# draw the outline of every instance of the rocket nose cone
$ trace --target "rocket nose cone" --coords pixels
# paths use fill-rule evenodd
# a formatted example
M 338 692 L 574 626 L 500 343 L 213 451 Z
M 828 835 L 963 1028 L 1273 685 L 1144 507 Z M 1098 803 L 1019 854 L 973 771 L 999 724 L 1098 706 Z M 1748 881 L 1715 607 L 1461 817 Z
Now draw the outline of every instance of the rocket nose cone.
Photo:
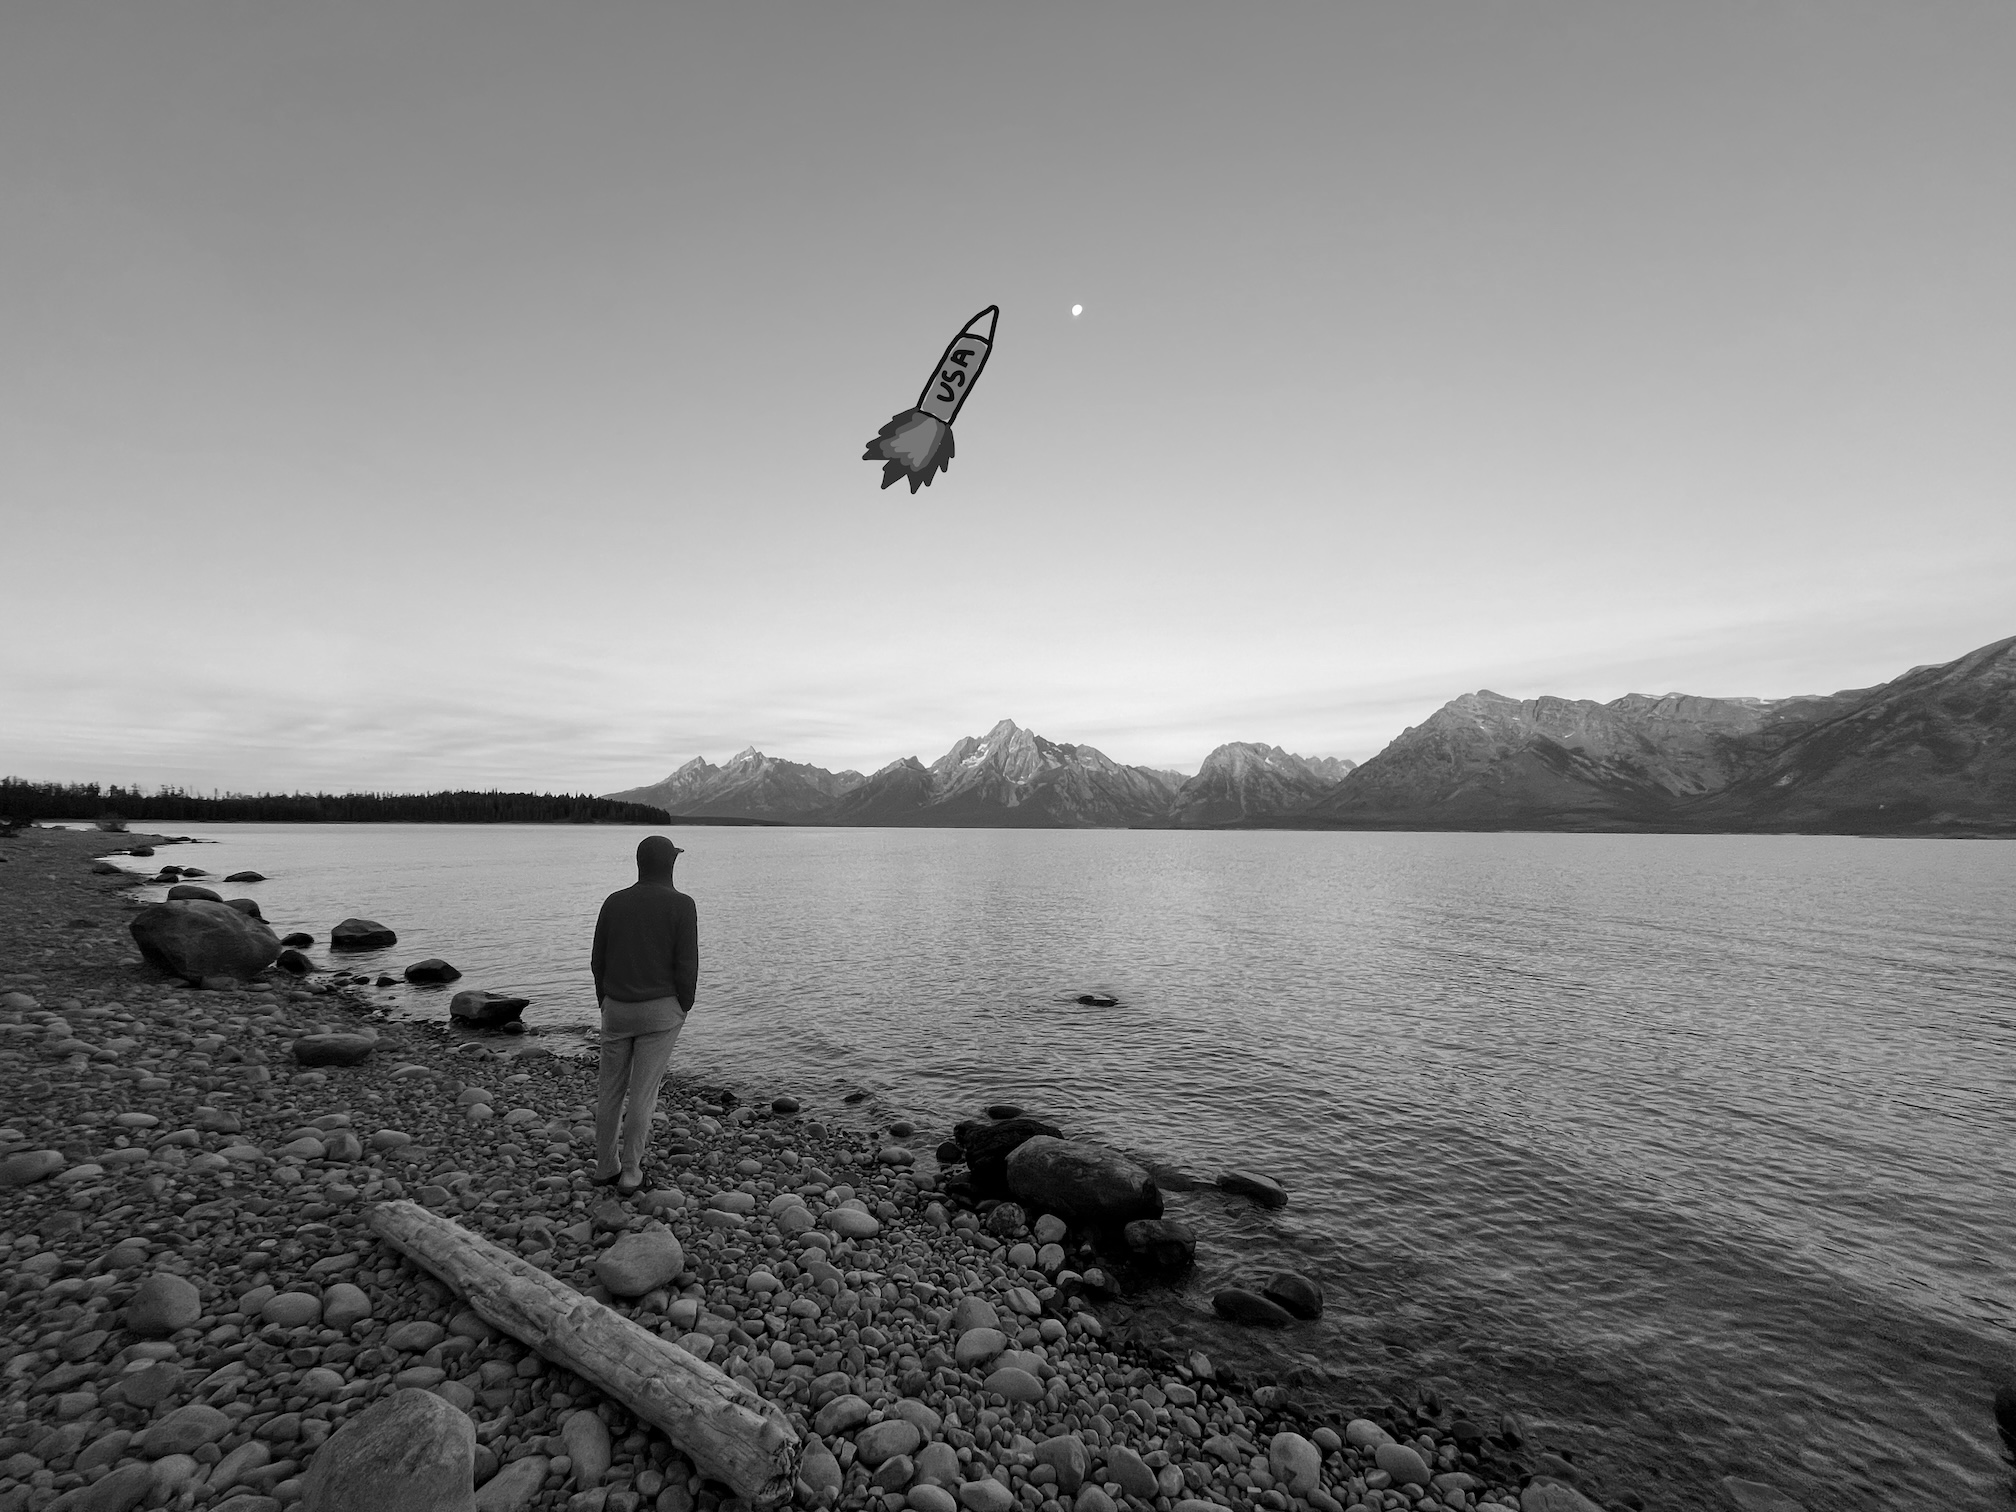
M 999 311 L 998 305 L 991 305 L 969 320 L 962 334 L 975 336 L 990 342 L 993 338 Z

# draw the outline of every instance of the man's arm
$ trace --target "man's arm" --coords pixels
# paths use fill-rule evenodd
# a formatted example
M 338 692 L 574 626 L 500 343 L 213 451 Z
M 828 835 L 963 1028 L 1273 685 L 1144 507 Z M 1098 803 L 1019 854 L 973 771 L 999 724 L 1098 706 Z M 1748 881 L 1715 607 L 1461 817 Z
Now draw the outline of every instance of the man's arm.
M 698 962 L 697 935 L 697 910 L 691 897 L 681 894 L 675 911 L 674 930 L 673 975 L 676 995 L 683 1011 L 690 1012 L 694 1003 L 697 986 Z
M 608 903 L 606 899 L 598 915 L 593 937 L 591 953 L 591 970 L 593 977 L 596 1002 L 600 1004 L 603 998 L 603 984 L 606 956 Z

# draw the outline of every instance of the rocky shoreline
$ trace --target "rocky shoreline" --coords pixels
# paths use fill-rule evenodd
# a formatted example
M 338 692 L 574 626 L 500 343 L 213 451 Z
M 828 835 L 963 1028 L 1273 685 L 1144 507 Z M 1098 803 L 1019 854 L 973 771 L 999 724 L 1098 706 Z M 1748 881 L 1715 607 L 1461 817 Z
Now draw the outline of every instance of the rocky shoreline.
M 518 1038 L 471 1044 L 441 1026 L 386 1023 L 362 993 L 279 973 L 197 992 L 140 960 L 126 927 L 135 877 L 91 870 L 112 842 L 92 832 L 27 829 L 0 843 L 0 1083 L 9 1088 L 0 1145 L 7 1362 L 0 1380 L 0 1512 L 343 1507 L 340 1469 L 371 1435 L 346 1423 L 433 1423 L 445 1403 L 458 1432 L 440 1435 L 445 1473 L 475 1487 L 446 1504 L 591 1512 L 708 1512 L 745 1505 L 598 1389 L 497 1331 L 377 1238 L 364 1219 L 376 1202 L 409 1198 L 516 1253 L 744 1383 L 781 1409 L 804 1442 L 796 1504 L 916 1512 L 1258 1512 L 1572 1512 L 1598 1505 L 1575 1465 L 1421 1403 L 1323 1418 L 1276 1387 L 1124 1339 L 1100 1322 L 1105 1252 L 1062 1221 L 940 1182 L 911 1163 L 932 1135 L 855 1126 L 846 1109 L 802 1109 L 779 1087 L 762 1106 L 668 1079 L 645 1192 L 626 1205 L 588 1179 L 594 1067 Z M 374 1034 L 361 1065 L 308 1066 L 295 1048 L 305 1035 Z M 1791 1508 L 1766 1486 L 1729 1486 L 1731 1506 Z

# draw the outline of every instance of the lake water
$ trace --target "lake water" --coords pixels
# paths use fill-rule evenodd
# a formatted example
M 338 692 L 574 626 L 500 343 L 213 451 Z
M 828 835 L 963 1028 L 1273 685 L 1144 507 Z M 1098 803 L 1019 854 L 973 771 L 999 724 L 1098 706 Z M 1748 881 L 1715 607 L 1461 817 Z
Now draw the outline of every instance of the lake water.
M 703 981 L 674 1074 L 832 1109 L 849 1089 L 875 1094 L 853 1117 L 911 1116 L 934 1131 L 1005 1099 L 1148 1158 L 1209 1176 L 1233 1163 L 1276 1176 L 1294 1200 L 1273 1214 L 1204 1188 L 1168 1203 L 1201 1237 L 1194 1281 L 1147 1310 L 1216 1357 L 1303 1377 L 1316 1395 L 1368 1405 L 1428 1382 L 1478 1415 L 1513 1408 L 1541 1439 L 1656 1507 L 1719 1507 L 1722 1474 L 1773 1482 L 1813 1511 L 2009 1506 L 2013 1479 L 1991 1421 L 1992 1383 L 2016 1371 L 2016 844 L 1769 837 L 680 828 L 679 881 L 699 906 Z M 187 828 L 218 845 L 161 851 L 158 860 L 269 874 L 249 892 L 281 933 L 361 914 L 398 930 L 398 948 L 352 962 L 389 969 L 438 953 L 476 985 L 531 996 L 530 1024 L 566 1038 L 594 1017 L 586 954 L 600 897 L 630 880 L 637 830 L 617 828 L 242 825 Z M 1256 1339 L 1211 1318 L 1209 1292 L 1287 1265 L 1321 1279 L 1329 1297 L 1321 1323 Z M 444 1015 L 445 992 L 401 987 L 384 994 L 407 1012 Z M 1114 993 L 1119 1007 L 1083 1008 L 1074 997 Z

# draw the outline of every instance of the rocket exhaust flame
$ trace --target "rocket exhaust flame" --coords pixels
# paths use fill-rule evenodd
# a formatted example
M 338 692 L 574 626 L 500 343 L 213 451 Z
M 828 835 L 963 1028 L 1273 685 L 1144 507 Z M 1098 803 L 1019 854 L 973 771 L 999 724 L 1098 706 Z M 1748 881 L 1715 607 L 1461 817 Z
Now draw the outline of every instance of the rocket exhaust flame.
M 868 444 L 862 459 L 883 464 L 882 489 L 907 476 L 912 494 L 948 468 L 954 454 L 953 422 L 988 360 L 999 309 L 991 305 L 974 317 L 949 345 L 914 407 L 892 417 Z
M 913 408 L 895 416 L 879 430 L 877 440 L 870 443 L 863 460 L 884 461 L 882 488 L 887 488 L 907 475 L 912 494 L 947 468 L 954 455 L 954 441 L 950 426 Z

